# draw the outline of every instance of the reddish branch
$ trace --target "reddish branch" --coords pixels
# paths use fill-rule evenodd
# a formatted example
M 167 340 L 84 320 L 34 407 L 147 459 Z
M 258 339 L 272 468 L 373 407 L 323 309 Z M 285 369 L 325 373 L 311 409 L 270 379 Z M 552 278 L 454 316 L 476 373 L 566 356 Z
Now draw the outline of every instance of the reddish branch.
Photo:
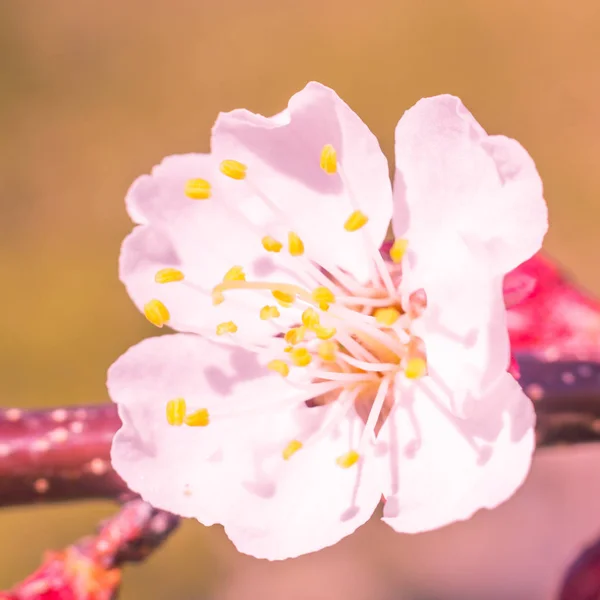
M 25 580 L 7 592 L 0 592 L 0 600 L 110 600 L 116 597 L 121 579 L 121 566 L 128 562 L 136 562 L 144 559 L 168 537 L 178 524 L 178 518 L 168 513 L 156 510 L 142 500 L 134 499 L 125 504 L 119 513 L 101 525 L 97 535 L 85 537 L 63 551 L 47 553 L 41 567 Z

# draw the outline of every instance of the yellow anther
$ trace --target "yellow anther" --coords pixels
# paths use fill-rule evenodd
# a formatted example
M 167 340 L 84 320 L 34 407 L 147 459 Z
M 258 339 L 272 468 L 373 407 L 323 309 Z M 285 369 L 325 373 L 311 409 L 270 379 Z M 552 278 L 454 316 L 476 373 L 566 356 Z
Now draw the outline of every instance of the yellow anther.
M 225 298 L 223 293 L 219 290 L 213 290 L 212 295 L 212 302 L 213 306 L 216 306 L 224 302 Z
M 299 450 L 303 447 L 303 443 L 298 440 L 293 440 L 289 442 L 289 443 L 282 452 L 283 459 L 288 460 Z
M 237 332 L 238 328 L 236 324 L 232 321 L 227 321 L 229 322 L 224 322 L 217 325 L 216 330 L 216 334 L 220 336 L 228 333 L 233 333 Z
M 400 238 L 395 240 L 389 252 L 390 257 L 394 263 L 400 263 L 404 256 L 408 246 L 408 240 Z
M 337 344 L 332 341 L 324 341 L 319 344 L 317 349 L 318 355 L 322 360 L 331 362 L 335 360 L 337 349 Z
M 312 357 L 310 353 L 307 348 L 303 347 L 294 348 L 289 352 L 291 360 L 295 366 L 302 367 L 308 366 L 312 362 Z
M 293 256 L 299 256 L 303 255 L 304 251 L 304 243 L 297 234 L 293 232 L 289 232 L 288 237 L 288 245 L 289 253 Z
M 291 329 L 285 333 L 284 338 L 287 343 L 291 345 L 296 345 L 304 340 L 306 332 L 306 327 L 302 326 L 296 327 Z
M 384 308 L 379 308 L 375 310 L 373 314 L 376 320 L 379 324 L 387 326 L 391 326 L 397 321 L 401 314 L 396 308 L 390 307 Z
M 220 165 L 220 171 L 224 174 L 229 177 L 237 180 L 241 180 L 246 177 L 247 167 L 246 165 L 238 161 L 229 159 L 230 160 L 223 160 Z
M 271 252 L 277 253 L 281 251 L 283 244 L 270 236 L 264 236 L 261 241 L 263 246 L 266 251 Z
M 307 308 L 302 314 L 302 321 L 305 327 L 312 329 L 320 323 L 320 318 L 317 312 L 312 308 Z
M 328 174 L 335 174 L 337 171 L 337 161 L 336 152 L 334 148 L 331 144 L 326 144 L 323 148 L 321 154 L 320 161 L 320 165 L 323 170 Z
M 211 186 L 209 182 L 203 179 L 196 178 L 198 179 L 191 179 L 187 181 L 184 190 L 185 195 L 191 199 L 200 200 L 205 200 L 211 198 Z
M 312 293 L 312 299 L 319 305 L 320 309 L 325 311 L 329 308 L 329 304 L 335 302 L 335 295 L 327 287 L 321 286 L 314 289 Z
M 164 304 L 160 300 L 154 299 L 144 305 L 144 314 L 148 321 L 157 327 L 161 328 L 170 320 L 170 313 Z
M 416 357 L 408 359 L 405 369 L 405 374 L 407 378 L 412 379 L 416 379 L 421 377 L 425 375 L 427 371 L 427 365 L 426 360 L 420 357 Z
M 358 210 L 355 210 L 348 218 L 344 224 L 344 228 L 346 231 L 353 232 L 358 230 L 364 226 L 368 222 L 368 218 L 365 214 Z
M 337 330 L 331 326 L 330 328 L 319 325 L 316 325 L 313 330 L 317 337 L 322 340 L 328 340 L 332 338 L 336 334 Z
M 282 360 L 278 359 L 274 359 L 267 364 L 267 368 L 278 373 L 283 377 L 287 377 L 289 373 L 289 365 Z
M 260 317 L 262 320 L 266 320 L 279 317 L 280 313 L 276 306 L 272 306 L 267 305 L 262 307 L 260 311 Z
M 246 277 L 243 271 L 243 267 L 237 265 L 230 268 L 224 276 L 223 279 L 224 282 L 229 281 L 246 281 Z
M 295 300 L 295 296 L 289 293 L 278 290 L 272 291 L 272 295 L 282 307 L 287 308 L 291 307 Z
M 179 398 L 168 401 L 166 405 L 166 416 L 168 424 L 174 426 L 181 426 L 184 422 L 186 410 L 186 401 L 182 398 Z
M 349 468 L 356 464 L 360 458 L 360 455 L 355 450 L 351 450 L 343 455 L 337 458 L 336 461 L 337 465 L 344 469 Z
M 184 274 L 180 270 L 173 268 L 165 268 L 158 271 L 155 275 L 155 282 L 161 284 L 180 281 L 184 279 Z
M 184 420 L 185 424 L 192 427 L 203 427 L 208 425 L 210 421 L 208 409 L 202 408 L 186 416 Z

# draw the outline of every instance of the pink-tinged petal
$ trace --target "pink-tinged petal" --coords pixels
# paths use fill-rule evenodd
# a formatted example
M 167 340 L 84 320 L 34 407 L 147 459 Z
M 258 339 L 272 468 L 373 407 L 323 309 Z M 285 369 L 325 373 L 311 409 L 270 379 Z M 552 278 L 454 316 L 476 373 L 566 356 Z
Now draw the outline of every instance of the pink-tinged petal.
M 366 454 L 363 462 L 349 469 L 337 467 L 336 458 L 348 451 L 362 429 L 362 423 L 354 414 L 314 438 L 335 407 L 309 408 L 297 399 L 303 392 L 261 366 L 254 355 L 207 341 L 197 336 L 182 334 L 149 339 L 132 348 L 115 363 L 109 372 L 108 385 L 111 396 L 118 404 L 123 426 L 114 438 L 112 454 L 113 465 L 132 490 L 157 507 L 200 520 L 204 524 L 223 523 L 231 538 L 241 551 L 264 558 L 281 559 L 313 551 L 335 543 L 352 532 L 370 517 L 380 498 L 380 490 L 372 455 Z M 168 426 L 165 415 L 166 400 L 184 397 L 190 411 L 206 407 L 211 417 L 207 427 Z M 305 445 L 286 461 L 282 452 L 293 439 L 305 440 Z
M 177 330 L 214 334 L 216 324 L 232 320 L 237 325 L 240 338 L 275 334 L 280 330 L 270 322 L 259 319 L 259 308 L 274 301 L 269 292 L 232 291 L 225 294 L 225 303 L 213 307 L 211 292 L 230 268 L 237 265 L 243 267 L 248 280 L 268 280 L 282 282 L 297 282 L 293 272 L 278 255 L 265 252 L 260 235 L 242 215 L 240 207 L 247 208 L 253 200 L 230 189 L 230 183 L 219 171 L 215 160 L 208 155 L 191 154 L 168 157 L 148 175 L 140 178 L 134 183 L 127 196 L 127 205 L 132 218 L 141 223 L 124 242 L 120 259 L 120 276 L 133 300 L 140 310 L 153 298 L 164 303 L 171 315 L 169 325 Z M 192 200 L 184 194 L 186 181 L 200 177 L 211 183 L 211 197 L 205 200 Z M 185 280 L 169 283 L 156 283 L 154 277 L 158 270 L 171 267 L 183 272 Z M 299 318 L 295 310 L 281 311 L 283 324 L 294 322 Z
M 475 399 L 481 397 L 489 386 L 505 373 L 510 363 L 510 350 L 501 277 L 489 272 L 489 256 L 486 249 L 454 239 L 446 241 L 439 239 L 439 246 L 421 247 L 428 252 L 410 251 L 407 257 L 400 289 L 405 298 L 417 289 L 424 288 L 427 298 L 427 307 L 421 316 L 413 321 L 412 333 L 424 340 L 429 376 L 444 393 L 445 404 L 457 415 L 468 416 L 470 410 L 475 410 Z
M 547 230 L 547 209 L 543 196 L 542 184 L 532 159 L 519 143 L 503 136 L 488 136 L 458 98 L 446 95 L 421 100 L 404 114 L 396 127 L 396 176 L 394 190 L 395 213 L 393 226 L 396 237 L 407 237 L 430 242 L 438 236 L 459 235 L 488 246 L 492 259 L 491 269 L 503 274 L 514 268 L 538 251 Z
M 307 255 L 325 267 L 334 265 L 344 268 L 361 280 L 368 279 L 371 253 L 383 242 L 391 217 L 392 203 L 387 161 L 376 139 L 359 117 L 330 89 L 317 83 L 311 83 L 290 99 L 288 109 L 270 119 L 241 109 L 220 115 L 214 127 L 211 148 L 218 158 L 239 160 L 248 166 L 247 179 L 239 184 L 258 190 L 281 210 L 278 221 L 269 226 L 279 227 L 275 234 L 293 229 L 304 241 Z M 337 174 L 327 174 L 320 168 L 320 158 L 323 147 L 330 143 L 337 152 L 338 170 Z M 370 220 L 361 231 L 349 233 L 344 228 L 344 222 L 354 210 L 361 210 Z
M 482 410 L 476 418 L 461 420 L 442 409 L 441 404 L 425 381 L 403 391 L 400 403 L 384 425 L 378 438 L 387 450 L 378 459 L 386 500 L 383 519 L 398 532 L 416 533 L 438 528 L 456 521 L 468 519 L 480 508 L 493 508 L 505 501 L 520 487 L 528 472 L 534 447 L 534 429 L 535 416 L 531 403 L 511 376 L 506 374 L 481 401 Z
M 276 560 L 294 557 L 330 546 L 352 533 L 369 519 L 382 498 L 372 447 L 367 450 L 358 464 L 346 469 L 336 465 L 336 459 L 349 451 L 357 441 L 365 425 L 354 412 L 327 433 L 318 433 L 336 406 L 307 408 L 303 405 L 295 411 L 270 415 L 252 428 L 251 450 L 244 453 L 240 444 L 238 454 L 246 476 L 230 496 L 225 531 L 238 550 L 256 557 Z M 307 437 L 313 431 L 317 437 L 308 442 L 286 462 L 280 454 L 291 439 Z
M 531 293 L 512 304 L 508 312 L 508 324 L 512 348 L 517 352 L 529 352 L 547 360 L 583 360 L 600 361 L 600 303 L 571 283 L 551 260 L 538 254 L 505 277 L 505 292 L 517 280 L 533 280 L 534 284 Z
M 107 385 L 110 396 L 118 405 L 123 425 L 114 438 L 111 457 L 115 469 L 131 489 L 155 506 L 185 516 L 194 517 L 207 525 L 221 520 L 221 507 L 226 504 L 229 491 L 222 483 L 236 476 L 236 472 L 228 473 L 226 468 L 234 468 L 235 464 L 222 465 L 218 458 L 225 440 L 236 436 L 236 429 L 244 426 L 244 417 L 262 403 L 282 403 L 298 394 L 280 375 L 274 374 L 258 363 L 255 355 L 238 348 L 233 349 L 189 334 L 176 334 L 147 339 L 127 351 L 109 368 Z M 184 398 L 189 413 L 202 408 L 208 408 L 211 421 L 207 427 L 170 426 L 166 418 L 166 403 L 175 398 Z M 224 414 L 239 415 L 239 419 L 217 415 Z

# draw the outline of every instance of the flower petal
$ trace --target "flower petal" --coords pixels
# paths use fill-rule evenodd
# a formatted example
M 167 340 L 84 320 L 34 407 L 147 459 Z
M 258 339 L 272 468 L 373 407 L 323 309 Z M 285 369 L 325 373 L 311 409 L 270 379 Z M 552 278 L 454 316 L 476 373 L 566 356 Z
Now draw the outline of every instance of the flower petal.
M 461 420 L 446 412 L 425 381 L 404 389 L 401 401 L 382 428 L 378 439 L 389 451 L 378 459 L 386 500 L 383 519 L 398 532 L 416 533 L 438 528 L 456 521 L 468 519 L 480 508 L 494 508 L 509 498 L 523 482 L 528 472 L 534 445 L 534 414 L 532 404 L 512 377 L 507 373 L 480 403 L 482 409 L 476 418 Z
M 361 280 L 368 279 L 371 255 L 382 243 L 389 225 L 392 207 L 388 165 L 376 139 L 359 117 L 329 88 L 313 82 L 291 98 L 287 109 L 270 119 L 244 110 L 237 110 L 220 115 L 213 130 L 211 151 L 223 159 L 235 159 L 248 165 L 247 180 L 239 183 L 258 190 L 280 209 L 279 226 L 296 232 L 304 241 L 308 256 L 326 268 L 333 265 L 344 268 Z M 323 147 L 330 143 L 337 152 L 338 170 L 337 174 L 327 174 L 320 168 L 320 158 Z M 370 219 L 360 232 L 346 232 L 344 222 L 354 210 L 361 210 Z
M 214 335 L 216 324 L 231 320 L 238 326 L 238 337 L 270 336 L 282 330 L 271 322 L 260 321 L 259 311 L 262 306 L 274 303 L 269 291 L 230 291 L 225 294 L 225 303 L 213 307 L 211 292 L 231 267 L 242 266 L 249 280 L 298 283 L 296 276 L 277 255 L 267 253 L 262 245 L 260 235 L 242 215 L 240 206 L 247 207 L 252 198 L 241 198 L 238 190 L 231 191 L 230 184 L 219 171 L 215 160 L 208 155 L 191 154 L 169 157 L 153 170 L 152 175 L 139 178 L 132 186 L 127 197 L 128 210 L 134 219 L 142 224 L 124 241 L 120 261 L 120 276 L 133 300 L 140 309 L 154 297 L 164 303 L 170 313 L 169 325 L 176 329 Z M 203 178 L 211 184 L 211 198 L 204 200 L 193 200 L 184 195 L 185 183 L 192 178 Z M 163 284 L 156 283 L 154 277 L 157 271 L 169 267 L 183 271 L 185 280 Z M 289 309 L 282 312 L 281 327 L 299 320 L 298 311 Z
M 433 246 L 421 245 L 422 252 L 410 251 L 403 266 L 403 278 L 399 287 L 404 297 L 423 287 L 427 297 L 427 307 L 422 316 L 413 321 L 412 332 L 424 341 L 429 374 L 439 388 L 445 390 L 446 405 L 457 415 L 468 416 L 469 411 L 475 409 L 475 398 L 481 397 L 489 386 L 505 373 L 510 360 L 510 349 L 503 293 L 503 278 L 491 272 L 489 253 L 485 247 L 455 239 L 440 240 Z
M 310 408 L 297 399 L 304 393 L 277 375 L 273 376 L 260 366 L 255 356 L 239 349 L 233 350 L 192 335 L 175 335 L 149 339 L 132 348 L 110 368 L 108 382 L 111 397 L 118 403 L 123 425 L 113 441 L 112 459 L 114 467 L 132 489 L 155 506 L 186 516 L 195 517 L 204 524 L 223 523 L 230 537 L 241 551 L 264 558 L 281 559 L 313 551 L 335 543 L 352 532 L 370 517 L 381 496 L 373 456 L 367 453 L 363 463 L 345 470 L 336 465 L 336 457 L 348 451 L 353 435 L 355 441 L 363 425 L 354 414 L 311 441 L 310 436 L 320 430 L 335 406 Z M 168 426 L 165 416 L 165 402 L 176 397 L 184 397 L 191 411 L 205 406 L 213 416 L 207 427 Z M 305 445 L 287 460 L 281 454 L 292 439 L 305 440 Z
M 543 196 L 542 184 L 532 159 L 519 143 L 503 136 L 488 136 L 458 98 L 446 95 L 421 100 L 404 114 L 396 127 L 396 163 L 394 232 L 397 237 L 422 238 L 421 232 L 429 232 L 429 239 L 455 234 L 484 243 L 492 253 L 494 271 L 504 274 L 534 254 L 540 247 L 547 228 L 547 209 Z

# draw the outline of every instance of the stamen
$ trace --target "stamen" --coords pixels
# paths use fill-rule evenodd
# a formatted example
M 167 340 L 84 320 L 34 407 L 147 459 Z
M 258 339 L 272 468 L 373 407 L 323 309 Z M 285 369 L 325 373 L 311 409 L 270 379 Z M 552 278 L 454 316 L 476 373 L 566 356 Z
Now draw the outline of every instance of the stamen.
M 160 300 L 154 299 L 144 305 L 144 314 L 148 321 L 157 327 L 162 328 L 170 319 L 170 313 L 164 304 Z
M 376 426 L 391 383 L 389 374 L 387 377 L 383 379 L 378 389 L 366 422 L 359 444 L 359 451 L 364 453 L 365 446 L 368 441 L 373 438 Z
M 304 340 L 306 332 L 306 327 L 302 326 L 296 327 L 291 329 L 285 333 L 284 338 L 287 343 L 293 346 L 296 345 Z
M 394 241 L 394 242 L 391 248 L 390 247 L 389 255 L 393 262 L 397 264 L 401 262 L 404 256 L 408 246 L 408 240 L 399 238 Z
M 405 369 L 405 374 L 408 379 L 417 379 L 423 377 L 427 372 L 427 365 L 426 360 L 420 357 L 413 357 L 408 360 Z
M 350 451 L 336 459 L 336 464 L 342 468 L 346 469 L 351 467 L 359 461 L 360 455 L 354 450 L 350 450 Z
M 337 348 L 337 344 L 332 341 L 324 341 L 319 344 L 317 350 L 318 354 L 321 359 L 327 362 L 332 362 L 336 360 Z
M 304 347 L 294 348 L 289 352 L 290 358 L 294 365 L 300 367 L 304 367 L 309 365 L 312 361 L 312 357 L 308 349 Z
M 280 313 L 276 306 L 272 306 L 267 305 L 262 307 L 260 311 L 260 317 L 262 320 L 266 320 L 274 318 L 280 317 Z
M 185 195 L 190 198 L 196 200 L 205 200 L 211 198 L 211 186 L 209 182 L 203 179 L 198 178 L 194 179 L 187 180 L 184 190 Z
M 288 247 L 290 255 L 295 256 L 300 256 L 304 254 L 304 243 L 297 234 L 293 232 L 289 232 L 288 237 Z
M 344 229 L 349 232 L 353 232 L 358 230 L 364 226 L 368 221 L 368 217 L 362 212 L 356 209 L 347 219 L 344 225 Z
M 184 275 L 182 271 L 174 268 L 163 268 L 155 273 L 155 282 L 161 284 L 180 281 L 184 279 Z
M 238 328 L 236 324 L 232 321 L 227 321 L 229 322 L 224 322 L 217 325 L 216 330 L 216 334 L 220 336 L 229 333 L 233 333 L 237 332 Z
M 387 363 L 378 361 L 374 362 L 370 362 L 357 359 L 345 353 L 338 354 L 338 359 L 350 365 L 367 372 L 382 372 L 398 370 L 399 365 L 395 363 Z
M 291 307 L 295 300 L 294 295 L 278 290 L 272 291 L 272 295 L 282 307 L 287 308 Z
M 224 276 L 223 279 L 224 282 L 229 281 L 246 281 L 246 277 L 243 271 L 243 267 L 237 265 L 230 268 Z
M 312 329 L 318 338 L 322 340 L 328 340 L 332 338 L 338 332 L 334 327 L 329 328 L 319 325 L 315 325 Z
M 225 299 L 224 295 L 221 291 L 217 290 L 213 290 L 212 295 L 212 302 L 213 306 L 216 306 L 222 303 Z
M 374 311 L 373 315 L 378 323 L 385 326 L 390 327 L 398 320 L 401 315 L 399 311 L 392 307 L 387 307 L 385 308 L 379 308 Z
M 328 310 L 330 304 L 335 302 L 335 296 L 331 290 L 324 286 L 319 286 L 313 290 L 312 294 L 312 298 L 314 302 L 318 304 L 319 308 L 324 311 Z
M 210 421 L 208 410 L 206 408 L 202 408 L 186 416 L 184 420 L 185 424 L 192 427 L 204 427 L 208 425 Z
M 184 421 L 186 410 L 186 401 L 182 398 L 176 398 L 178 399 L 169 400 L 166 405 L 166 418 L 169 425 L 176 426 L 181 426 Z
M 282 360 L 278 359 L 274 359 L 267 364 L 267 368 L 280 374 L 281 376 L 286 377 L 289 375 L 289 366 Z
M 270 236 L 266 236 L 261 239 L 263 247 L 267 251 L 276 253 L 280 252 L 283 246 L 282 243 Z
M 229 159 L 227 160 L 223 160 L 220 165 L 220 171 L 227 176 L 234 179 L 239 180 L 245 179 L 247 170 L 247 166 L 239 161 Z
M 408 313 L 411 319 L 415 319 L 421 316 L 427 307 L 427 296 L 425 290 L 421 288 L 410 294 L 408 301 Z
M 302 314 L 302 322 L 307 329 L 311 329 L 320 323 L 320 318 L 317 312 L 312 308 L 307 308 Z
M 337 171 L 337 159 L 336 152 L 334 148 L 331 144 L 326 144 L 323 148 L 321 154 L 320 161 L 320 165 L 323 170 L 328 174 L 335 174 Z
M 282 456 L 284 460 L 288 460 L 299 450 L 303 447 L 303 443 L 298 440 L 293 440 L 289 442 L 289 443 L 283 451 Z

